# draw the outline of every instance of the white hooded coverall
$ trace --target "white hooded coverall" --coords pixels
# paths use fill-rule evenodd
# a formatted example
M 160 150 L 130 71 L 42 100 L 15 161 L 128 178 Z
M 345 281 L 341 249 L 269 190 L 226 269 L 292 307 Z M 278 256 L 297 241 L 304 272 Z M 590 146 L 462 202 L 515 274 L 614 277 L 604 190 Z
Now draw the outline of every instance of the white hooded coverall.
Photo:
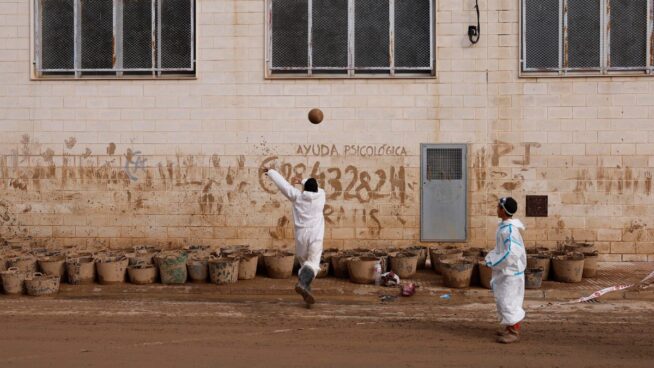
M 320 262 L 323 249 L 324 227 L 324 218 L 323 211 L 325 204 L 326 197 L 323 189 L 318 188 L 318 192 L 302 191 L 295 188 L 284 179 L 277 171 L 270 169 L 267 174 L 279 189 L 281 193 L 291 201 L 293 206 L 293 214 L 295 229 L 296 255 L 302 267 L 310 267 L 315 277 L 318 273 L 320 269 Z
M 525 313 L 523 308 L 524 292 L 524 273 L 526 266 L 526 253 L 523 240 L 520 233 L 520 229 L 526 229 L 519 219 L 509 219 L 499 223 L 496 235 L 496 248 L 485 257 L 486 265 L 492 268 L 492 276 L 491 285 L 496 300 L 496 304 L 501 325 L 512 326 L 524 319 Z

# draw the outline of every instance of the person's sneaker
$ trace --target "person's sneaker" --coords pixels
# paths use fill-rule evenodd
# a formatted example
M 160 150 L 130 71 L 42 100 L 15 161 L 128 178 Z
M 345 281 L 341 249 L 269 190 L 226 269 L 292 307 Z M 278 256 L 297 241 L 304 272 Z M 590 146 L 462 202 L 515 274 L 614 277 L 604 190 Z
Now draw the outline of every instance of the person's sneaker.
M 497 340 L 498 343 L 509 344 L 518 342 L 520 339 L 519 335 L 515 334 L 516 333 L 507 332 L 506 334 L 498 337 Z
M 507 327 L 501 327 L 496 331 L 496 335 L 499 336 L 503 336 L 509 333 Z
M 295 291 L 302 296 L 306 304 L 310 305 L 315 303 L 315 299 L 312 294 L 308 289 L 303 287 L 299 282 L 295 287 Z

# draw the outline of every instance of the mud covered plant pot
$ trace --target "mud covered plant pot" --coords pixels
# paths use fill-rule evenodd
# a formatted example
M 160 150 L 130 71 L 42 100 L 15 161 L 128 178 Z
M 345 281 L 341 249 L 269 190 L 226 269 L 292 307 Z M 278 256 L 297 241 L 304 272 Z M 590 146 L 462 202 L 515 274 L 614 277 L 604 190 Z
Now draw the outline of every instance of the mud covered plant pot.
M 552 261 L 552 263 L 555 275 L 556 281 L 570 283 L 577 283 L 582 281 L 584 266 L 584 255 L 579 253 L 573 253 L 573 254 L 557 256 Z
M 60 277 L 55 275 L 45 275 L 39 272 L 33 274 L 28 276 L 25 280 L 25 288 L 28 295 L 33 296 L 44 296 L 56 294 L 59 290 L 60 284 Z
M 123 283 L 125 280 L 126 272 L 128 264 L 128 259 L 123 256 L 103 256 L 96 259 L 96 268 L 99 284 L 114 284 Z
M 289 252 L 277 252 L 273 253 L 264 254 L 264 262 L 268 276 L 271 278 L 279 279 L 283 279 L 290 278 L 292 275 L 294 260 L 294 254 Z
M 162 284 L 183 284 L 186 282 L 188 274 L 187 267 L 188 254 L 182 251 L 180 252 L 170 252 L 158 255 L 154 258 L 159 270 L 160 279 Z
M 65 264 L 67 277 L 70 284 L 76 285 L 93 283 L 95 279 L 95 263 L 93 257 L 89 256 L 77 257 L 67 259 Z
M 208 260 L 209 270 L 209 275 L 211 282 L 218 285 L 235 283 L 238 281 L 239 265 L 239 260 L 234 257 L 221 257 L 212 259 Z
M 152 264 L 142 262 L 135 265 L 128 266 L 128 275 L 131 283 L 133 284 L 140 285 L 151 284 L 155 282 L 157 277 L 157 268 Z
M 391 257 L 390 261 L 391 265 L 391 270 L 396 274 L 402 279 L 409 278 L 415 275 L 417 268 L 419 258 L 418 254 L 410 252 L 401 252 Z
M 447 287 L 454 288 L 465 288 L 470 287 L 474 265 L 472 261 L 464 259 L 445 259 L 441 261 L 441 270 L 446 288 Z
M 26 273 L 22 272 L 16 267 L 10 267 L 8 270 L 0 272 L 0 276 L 2 279 L 2 283 L 3 289 L 5 294 L 22 294 L 24 291 L 24 281 L 26 277 Z
M 539 289 L 542 284 L 544 274 L 544 270 L 539 267 L 537 268 L 527 268 L 525 271 L 525 289 Z
M 38 260 L 38 264 L 40 269 L 43 274 L 51 276 L 56 276 L 62 279 L 65 273 L 65 256 L 51 256 L 49 257 L 43 257 Z
M 257 253 L 249 252 L 244 252 L 238 256 L 239 261 L 238 280 L 250 280 L 255 278 L 256 276 L 257 267 L 259 255 Z
M 492 272 L 492 268 L 491 267 L 486 265 L 486 261 L 484 260 L 480 260 L 479 262 L 478 260 L 479 272 L 480 282 L 481 286 L 487 289 L 491 289 Z
M 375 257 L 354 257 L 349 260 L 348 265 L 349 278 L 352 282 L 360 284 L 367 284 L 374 283 L 375 279 L 375 264 L 380 263 L 380 259 Z
M 543 270 L 542 280 L 548 280 L 550 272 L 551 264 L 551 257 L 549 253 L 541 252 L 542 253 L 527 254 L 527 268 L 533 268 L 531 269 L 540 268 L 544 269 Z

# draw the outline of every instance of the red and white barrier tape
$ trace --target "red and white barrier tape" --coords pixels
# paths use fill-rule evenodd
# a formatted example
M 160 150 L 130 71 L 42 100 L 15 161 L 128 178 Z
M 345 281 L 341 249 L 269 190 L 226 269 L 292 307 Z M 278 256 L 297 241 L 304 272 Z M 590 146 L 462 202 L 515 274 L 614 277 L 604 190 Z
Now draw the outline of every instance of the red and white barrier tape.
M 609 293 L 626 289 L 636 286 L 641 286 L 646 287 L 650 280 L 654 281 L 654 271 L 651 273 L 637 284 L 621 285 L 617 285 L 605 288 L 597 291 L 585 297 L 582 297 L 576 300 L 569 302 L 570 304 L 575 303 L 588 302 L 586 301 L 592 300 Z

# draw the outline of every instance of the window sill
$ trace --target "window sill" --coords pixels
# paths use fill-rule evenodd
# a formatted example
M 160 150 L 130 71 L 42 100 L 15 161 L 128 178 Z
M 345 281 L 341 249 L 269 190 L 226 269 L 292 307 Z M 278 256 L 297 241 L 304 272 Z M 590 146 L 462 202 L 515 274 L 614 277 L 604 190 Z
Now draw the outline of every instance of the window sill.
M 91 81 L 95 80 L 108 81 L 108 80 L 115 81 L 147 81 L 170 80 L 198 80 L 198 75 L 191 76 L 171 75 L 169 76 L 125 76 L 121 77 L 109 76 L 90 76 L 77 78 L 73 76 L 31 76 L 29 81 Z
M 407 73 L 391 75 L 387 74 L 371 74 L 350 76 L 346 74 L 342 75 L 332 75 L 334 74 L 326 75 L 316 74 L 310 75 L 284 74 L 270 74 L 265 76 L 266 80 L 327 80 L 331 79 L 334 80 L 357 80 L 376 79 L 395 80 L 436 79 L 438 78 L 435 74 L 407 74 Z
M 521 71 L 519 73 L 519 78 L 523 78 L 527 79 L 532 78 L 600 78 L 623 77 L 652 77 L 652 74 L 646 71 L 614 71 L 605 73 L 597 72 L 535 72 L 527 71 L 529 72 Z

